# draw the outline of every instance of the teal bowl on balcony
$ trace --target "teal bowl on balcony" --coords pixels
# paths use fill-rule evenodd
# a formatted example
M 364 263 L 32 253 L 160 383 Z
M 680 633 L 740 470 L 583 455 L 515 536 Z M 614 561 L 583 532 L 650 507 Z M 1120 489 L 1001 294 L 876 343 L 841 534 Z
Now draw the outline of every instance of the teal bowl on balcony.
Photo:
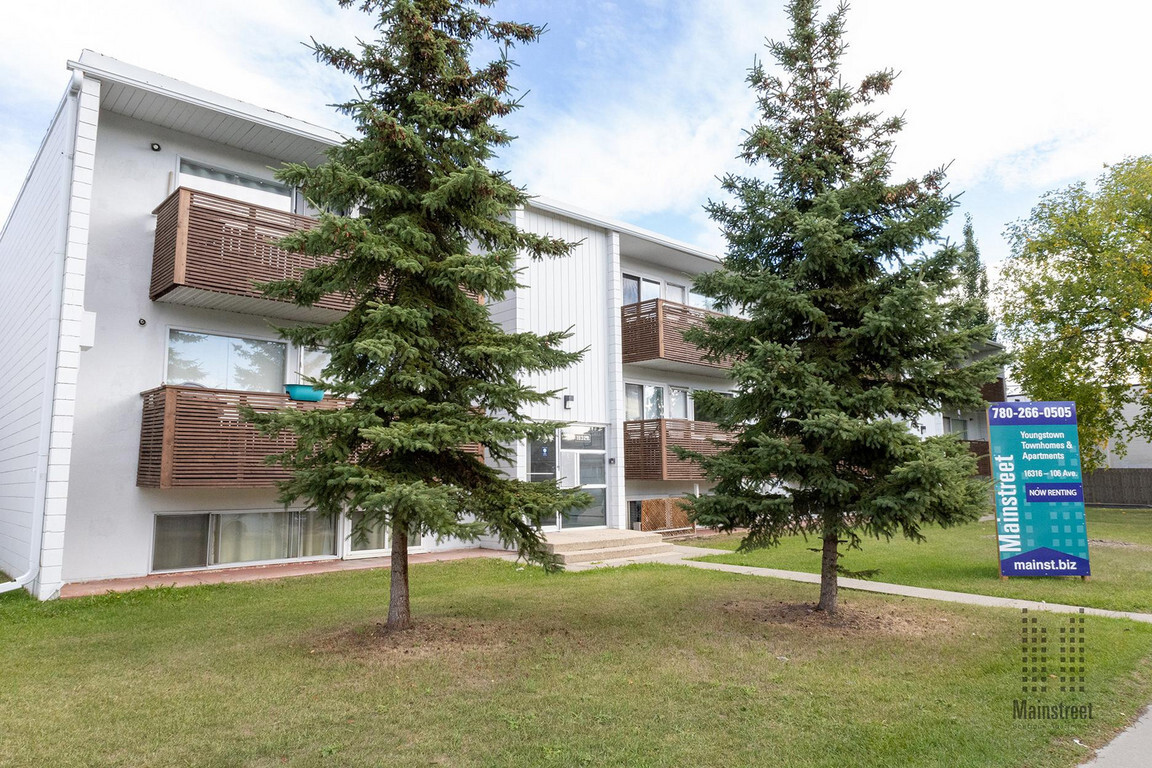
M 306 384 L 285 384 L 285 392 L 292 401 L 317 402 L 322 400 L 324 396 L 324 390 L 318 389 Z

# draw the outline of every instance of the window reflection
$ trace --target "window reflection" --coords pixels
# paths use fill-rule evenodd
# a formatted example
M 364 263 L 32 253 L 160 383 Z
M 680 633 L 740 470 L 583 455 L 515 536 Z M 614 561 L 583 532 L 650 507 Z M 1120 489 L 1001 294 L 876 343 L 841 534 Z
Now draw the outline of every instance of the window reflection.
M 279 342 L 183 331 L 172 329 L 169 336 L 166 384 L 190 385 L 208 388 L 264 392 L 279 392 L 285 380 L 286 344 Z

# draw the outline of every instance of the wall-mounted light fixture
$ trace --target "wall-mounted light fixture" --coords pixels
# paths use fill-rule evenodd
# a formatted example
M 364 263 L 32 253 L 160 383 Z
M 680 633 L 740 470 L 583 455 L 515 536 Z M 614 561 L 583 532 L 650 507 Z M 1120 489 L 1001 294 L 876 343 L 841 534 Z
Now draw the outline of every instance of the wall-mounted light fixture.
M 563 407 L 566 411 L 572 409 L 575 398 L 573 395 L 563 395 Z
M 150 145 L 151 150 L 155 152 L 159 152 L 162 148 L 160 144 L 153 141 Z

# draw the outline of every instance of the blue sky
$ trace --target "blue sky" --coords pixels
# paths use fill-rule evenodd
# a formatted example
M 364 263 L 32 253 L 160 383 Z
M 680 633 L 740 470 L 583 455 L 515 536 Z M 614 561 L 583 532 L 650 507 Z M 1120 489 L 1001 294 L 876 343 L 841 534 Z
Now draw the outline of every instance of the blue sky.
M 947 234 L 957 238 L 965 211 L 972 214 L 985 259 L 994 264 L 1008 253 L 1001 234 L 1006 224 L 1027 214 L 1043 192 L 1098 175 L 1104 164 L 1147 152 L 1151 106 L 1145 96 L 1145 33 L 1152 21 L 1152 4 L 1107 0 L 1092 3 L 1024 0 L 939 3 L 920 0 L 855 0 L 849 15 L 846 77 L 854 80 L 875 69 L 889 67 L 901 72 L 892 95 L 879 104 L 884 111 L 905 113 L 909 125 L 897 141 L 896 174 L 908 177 L 948 163 L 952 191 L 963 195 Z M 513 53 L 519 65 L 514 82 L 525 92 L 524 107 L 509 122 L 519 139 L 500 160 L 513 179 L 531 192 L 653 229 L 719 253 L 724 245 L 700 206 L 718 191 L 717 175 L 744 168 L 734 157 L 744 129 L 755 120 L 754 103 L 743 77 L 767 38 L 785 35 L 781 0 L 502 0 L 494 10 L 498 16 L 549 25 L 543 41 Z M 369 19 L 326 0 L 201 0 L 195 4 L 134 0 L 8 4 L 0 36 L 0 218 L 5 218 L 68 79 L 64 64 L 84 47 L 316 123 L 341 126 L 327 105 L 348 93 L 349 83 L 315 63 L 299 42 L 310 37 L 341 43 L 371 32 Z

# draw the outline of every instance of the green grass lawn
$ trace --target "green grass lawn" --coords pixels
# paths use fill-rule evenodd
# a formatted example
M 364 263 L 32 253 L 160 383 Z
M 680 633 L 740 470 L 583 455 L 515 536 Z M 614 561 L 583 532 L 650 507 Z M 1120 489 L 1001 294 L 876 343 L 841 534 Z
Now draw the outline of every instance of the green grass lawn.
M 865 540 L 860 551 L 849 551 L 842 559 L 843 566 L 851 571 L 879 570 L 874 580 L 908 585 L 1128 611 L 1152 612 L 1152 510 L 1088 509 L 1087 519 L 1092 577 L 1086 582 L 1074 577 L 1021 577 L 1000 581 L 995 522 L 974 523 L 949 529 L 929 528 L 924 531 L 928 541 L 918 544 L 899 537 L 889 541 Z M 704 558 L 711 561 L 819 573 L 820 554 L 808 550 L 819 546 L 819 541 L 797 536 L 783 540 L 780 547 Z M 723 536 L 682 542 L 705 547 L 735 550 L 741 537 Z
M 1019 613 L 853 593 L 844 594 L 845 617 L 834 625 L 805 608 L 817 597 L 813 585 L 655 565 L 553 575 L 489 559 L 413 567 L 414 611 L 420 627 L 398 636 L 381 636 L 375 629 L 385 610 L 387 571 L 357 571 L 271 582 L 160 590 L 38 604 L 20 594 L 0 598 L 0 766 L 577 766 L 1076 766 L 1089 752 L 1071 739 L 1100 746 L 1152 696 L 1152 626 L 1088 617 L 1088 676 L 1085 694 L 1036 696 L 1041 702 L 1093 702 L 1094 721 L 1013 721 L 1011 701 L 1019 693 Z M 1042 616 L 1053 637 L 1066 617 Z

